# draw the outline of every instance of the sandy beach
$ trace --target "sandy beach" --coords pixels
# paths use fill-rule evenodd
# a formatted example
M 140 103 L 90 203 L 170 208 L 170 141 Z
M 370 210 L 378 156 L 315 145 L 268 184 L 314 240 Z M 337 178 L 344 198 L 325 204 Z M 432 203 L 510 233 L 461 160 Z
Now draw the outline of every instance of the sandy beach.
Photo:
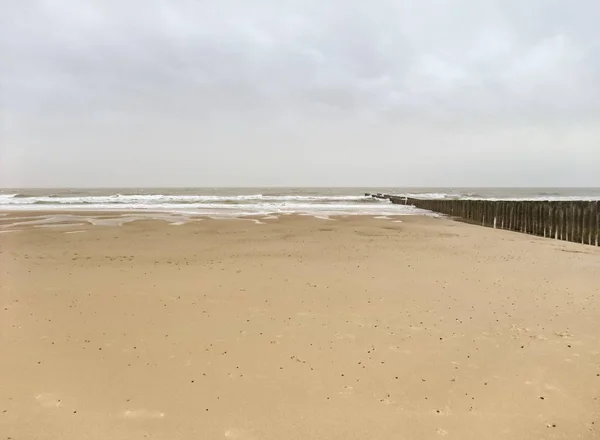
M 332 439 L 592 439 L 600 437 L 600 249 L 428 217 L 377 218 L 358 216 L 329 220 L 293 215 L 277 218 L 179 221 L 166 219 L 119 222 L 119 215 L 102 213 L 104 221 L 44 224 L 26 223 L 31 213 L 6 213 L 0 223 L 0 440 L 230 439 L 235 440 Z

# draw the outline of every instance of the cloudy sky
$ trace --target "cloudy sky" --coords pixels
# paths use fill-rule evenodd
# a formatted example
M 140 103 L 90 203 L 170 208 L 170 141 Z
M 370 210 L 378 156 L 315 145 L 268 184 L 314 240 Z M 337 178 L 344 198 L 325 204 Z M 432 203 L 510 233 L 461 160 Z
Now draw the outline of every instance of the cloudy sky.
M 596 0 L 297 0 L 0 0 L 0 186 L 384 186 L 600 186 L 600 2 Z

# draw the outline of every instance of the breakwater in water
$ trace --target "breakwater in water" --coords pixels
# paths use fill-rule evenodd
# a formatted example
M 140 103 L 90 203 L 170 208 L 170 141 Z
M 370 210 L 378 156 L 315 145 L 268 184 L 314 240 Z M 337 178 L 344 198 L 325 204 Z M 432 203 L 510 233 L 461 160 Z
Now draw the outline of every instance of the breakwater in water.
M 387 199 L 396 204 L 408 205 L 450 216 L 458 220 L 484 226 L 520 232 L 538 236 L 597 246 L 600 246 L 600 201 L 577 201 L 477 200 L 451 199 L 421 199 L 383 194 L 376 194 L 372 197 Z

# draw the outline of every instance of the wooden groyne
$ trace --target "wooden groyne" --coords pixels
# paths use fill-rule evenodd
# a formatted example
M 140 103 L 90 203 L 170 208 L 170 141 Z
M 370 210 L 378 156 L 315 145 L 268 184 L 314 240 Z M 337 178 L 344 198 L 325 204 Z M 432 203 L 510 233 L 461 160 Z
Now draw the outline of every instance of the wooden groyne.
M 395 204 L 411 205 L 417 208 L 431 211 L 447 215 L 459 220 L 484 226 L 520 232 L 538 236 L 597 246 L 600 246 L 600 201 L 525 201 L 438 199 L 421 199 L 402 197 L 384 194 L 376 194 L 371 196 L 389 200 Z

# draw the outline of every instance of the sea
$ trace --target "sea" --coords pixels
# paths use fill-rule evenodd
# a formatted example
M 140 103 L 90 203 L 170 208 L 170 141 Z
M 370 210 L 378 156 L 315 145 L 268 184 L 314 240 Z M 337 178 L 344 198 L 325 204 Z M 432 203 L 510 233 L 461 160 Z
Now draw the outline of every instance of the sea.
M 365 195 L 379 193 L 418 198 L 505 200 L 600 200 L 600 188 L 404 188 L 400 187 L 376 188 L 323 188 L 298 188 L 92 188 L 16 189 L 0 189 L 0 211 L 130 211 L 163 212 L 220 217 L 233 217 L 296 214 L 323 216 L 340 215 L 376 215 L 380 216 L 422 214 L 420 210 L 410 206 L 394 205 L 388 201 L 375 198 Z

